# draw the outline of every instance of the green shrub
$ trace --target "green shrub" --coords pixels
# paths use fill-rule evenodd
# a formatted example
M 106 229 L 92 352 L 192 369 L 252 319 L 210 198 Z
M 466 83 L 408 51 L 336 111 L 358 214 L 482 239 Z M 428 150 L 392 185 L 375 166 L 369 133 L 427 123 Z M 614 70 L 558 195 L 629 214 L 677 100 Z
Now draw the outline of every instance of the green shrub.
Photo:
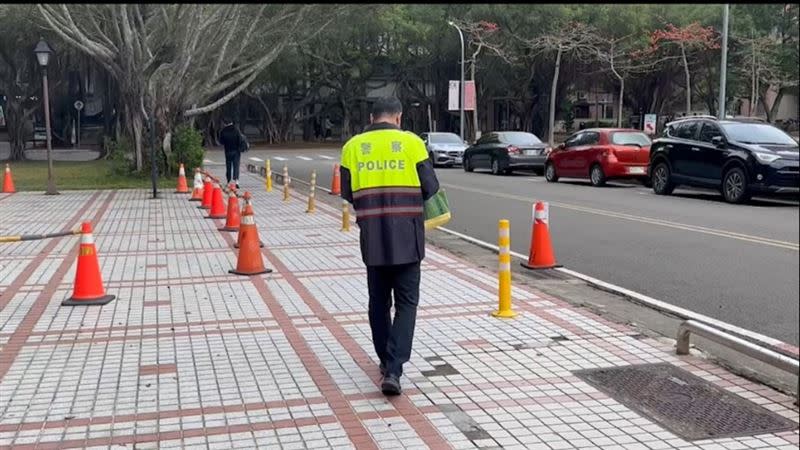
M 203 139 L 202 133 L 189 125 L 180 125 L 175 131 L 172 137 L 172 150 L 169 163 L 170 173 L 177 174 L 180 163 L 184 164 L 187 173 L 191 172 L 194 168 L 202 166 L 204 154 L 204 150 L 202 145 Z
M 104 147 L 108 153 L 109 171 L 112 176 L 129 176 L 135 169 L 133 154 L 133 145 L 127 137 L 123 136 L 117 141 L 109 137 L 104 137 Z

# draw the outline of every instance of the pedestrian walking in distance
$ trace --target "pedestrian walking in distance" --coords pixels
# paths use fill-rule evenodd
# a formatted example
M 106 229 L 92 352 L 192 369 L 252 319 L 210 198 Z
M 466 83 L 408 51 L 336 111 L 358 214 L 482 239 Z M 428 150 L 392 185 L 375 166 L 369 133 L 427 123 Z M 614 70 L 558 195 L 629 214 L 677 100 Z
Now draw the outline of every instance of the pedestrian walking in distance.
M 423 203 L 438 192 L 439 184 L 423 141 L 415 134 L 401 130 L 402 105 L 396 97 L 378 99 L 372 106 L 369 125 L 364 132 L 353 137 L 344 145 L 340 168 L 342 190 L 342 197 L 354 206 L 360 231 L 360 245 L 363 261 L 367 267 L 368 312 L 374 348 L 380 361 L 382 380 L 381 389 L 385 395 L 398 395 L 401 391 L 400 379 L 403 372 L 403 364 L 410 360 L 419 296 L 421 262 L 425 256 Z M 391 308 L 394 300 L 395 316 L 391 318 Z
M 234 125 L 232 120 L 228 118 L 223 118 L 224 127 L 220 133 L 219 140 L 224 147 L 226 167 L 226 176 L 227 184 L 234 183 L 239 190 L 239 170 L 241 154 L 249 149 L 249 145 L 243 133 Z

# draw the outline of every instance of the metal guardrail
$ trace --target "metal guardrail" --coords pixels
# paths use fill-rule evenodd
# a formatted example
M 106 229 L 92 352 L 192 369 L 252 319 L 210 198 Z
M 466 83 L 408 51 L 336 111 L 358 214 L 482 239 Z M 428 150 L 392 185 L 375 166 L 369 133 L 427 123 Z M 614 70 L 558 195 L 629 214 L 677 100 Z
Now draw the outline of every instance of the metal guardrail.
M 681 355 L 689 355 L 690 335 L 693 333 L 709 340 L 728 347 L 745 355 L 797 376 L 800 371 L 800 361 L 788 356 L 757 345 L 713 327 L 694 320 L 686 320 L 679 325 L 677 336 L 676 354 Z M 798 383 L 796 396 L 800 396 L 800 380 Z

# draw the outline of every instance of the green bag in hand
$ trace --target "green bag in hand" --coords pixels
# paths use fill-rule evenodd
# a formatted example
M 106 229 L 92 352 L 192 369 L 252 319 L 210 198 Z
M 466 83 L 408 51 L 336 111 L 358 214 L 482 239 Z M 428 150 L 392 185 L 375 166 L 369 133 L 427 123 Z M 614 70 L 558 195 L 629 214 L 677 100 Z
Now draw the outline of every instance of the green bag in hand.
M 424 226 L 426 230 L 430 230 L 446 224 L 451 218 L 451 214 L 447 198 L 443 189 L 441 189 L 424 203 L 424 215 L 425 219 Z

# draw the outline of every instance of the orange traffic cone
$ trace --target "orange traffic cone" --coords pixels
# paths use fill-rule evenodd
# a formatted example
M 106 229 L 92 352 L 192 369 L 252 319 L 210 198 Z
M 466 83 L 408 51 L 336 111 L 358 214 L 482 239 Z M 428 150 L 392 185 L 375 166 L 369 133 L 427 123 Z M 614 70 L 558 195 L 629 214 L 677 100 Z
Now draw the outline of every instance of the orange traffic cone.
M 562 266 L 557 264 L 552 247 L 549 231 L 549 206 L 547 202 L 536 202 L 534 209 L 534 221 L 532 229 L 532 235 L 528 263 L 522 263 L 523 267 L 530 269 L 549 269 Z
M 243 201 L 242 216 L 248 207 L 252 208 L 251 200 L 252 196 L 248 190 L 243 195 Z M 238 234 L 236 243 L 234 243 L 234 248 L 240 248 L 242 236 L 241 229 L 240 227 L 240 231 Z M 264 243 L 259 240 L 259 247 L 262 248 L 264 247 Z
M 240 227 L 240 248 L 237 261 L 237 267 L 229 272 L 234 274 L 245 275 L 255 275 L 273 272 L 265 267 L 263 261 L 263 257 L 259 249 L 259 240 L 257 227 L 254 220 L 253 210 L 249 203 L 245 206 Z
M 337 162 L 334 167 L 332 183 L 330 194 L 333 195 L 341 195 L 341 189 L 340 170 L 340 166 Z
M 72 296 L 61 303 L 62 306 L 92 305 L 102 305 L 111 302 L 116 296 L 105 294 L 96 250 L 92 233 L 92 226 L 90 222 L 83 222 L 81 230 L 81 239 L 77 264 L 74 287 Z
M 189 201 L 202 201 L 203 197 L 203 185 L 202 176 L 199 168 L 196 168 L 193 183 L 193 190 L 192 195 Z
M 218 229 L 220 231 L 238 231 L 240 227 L 240 215 L 238 202 L 238 198 L 234 189 L 230 189 L 227 211 L 226 223 L 224 227 Z
M 213 190 L 211 181 L 209 176 L 206 174 L 203 187 L 203 195 L 202 199 L 201 204 L 197 209 L 205 209 L 207 210 L 211 208 L 212 199 L 213 195 Z
M 2 193 L 16 193 L 15 188 L 9 164 L 6 164 L 3 181 Z
M 185 171 L 183 163 L 181 163 L 179 169 L 179 173 L 177 187 L 175 193 L 190 193 L 187 183 L 186 178 Z
M 214 183 L 213 192 L 211 206 L 209 211 L 209 215 L 205 218 L 212 219 L 221 219 L 226 218 L 226 210 L 221 188 L 218 183 Z

